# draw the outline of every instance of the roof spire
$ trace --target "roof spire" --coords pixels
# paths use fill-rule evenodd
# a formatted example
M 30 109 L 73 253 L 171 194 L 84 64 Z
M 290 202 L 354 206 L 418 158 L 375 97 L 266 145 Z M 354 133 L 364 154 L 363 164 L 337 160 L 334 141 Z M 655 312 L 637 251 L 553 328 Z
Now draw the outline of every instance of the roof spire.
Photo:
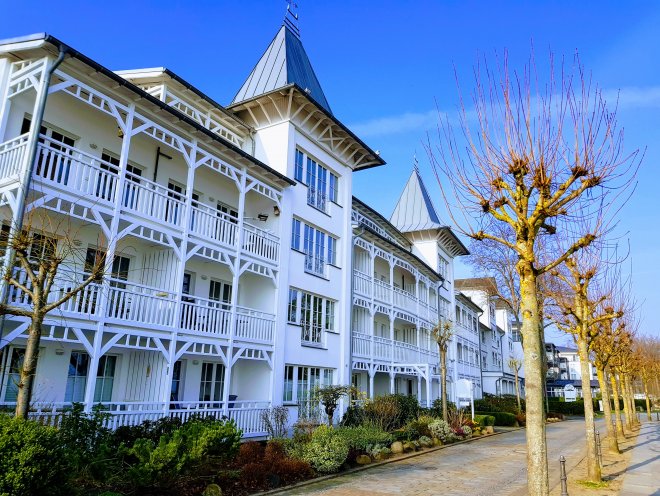
M 413 168 L 418 174 L 419 172 L 419 162 L 416 156 L 416 152 L 415 150 L 413 157 Z
M 296 36 L 296 37 L 300 38 L 299 21 L 299 17 L 297 11 L 298 6 L 295 0 L 286 0 L 288 5 L 287 6 L 287 11 L 284 18 L 284 23 Z

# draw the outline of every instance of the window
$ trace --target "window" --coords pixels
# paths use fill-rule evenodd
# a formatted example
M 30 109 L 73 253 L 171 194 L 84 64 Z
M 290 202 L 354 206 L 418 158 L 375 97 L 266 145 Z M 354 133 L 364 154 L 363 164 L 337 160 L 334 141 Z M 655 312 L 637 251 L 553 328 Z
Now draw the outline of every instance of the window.
M 300 239 L 301 221 L 294 218 L 292 224 L 292 230 L 291 247 L 296 250 L 300 250 Z
M 216 210 L 217 210 L 219 216 L 227 220 L 234 224 L 238 224 L 238 212 L 235 208 L 225 204 L 221 202 L 217 202 Z M 192 199 L 198 199 L 197 197 Z M 197 194 L 193 197 L 198 196 Z
M 329 197 L 332 202 L 338 203 L 338 186 L 339 178 L 333 173 L 328 174 L 330 178 L 329 189 Z
M 19 348 L 12 348 L 8 366 L 5 388 L 4 402 L 14 402 L 17 400 L 18 392 L 18 385 L 20 381 L 20 373 L 23 363 L 25 353 L 25 349 Z
M 337 203 L 338 199 L 338 194 L 339 180 L 338 176 L 299 150 L 296 150 L 294 169 L 294 176 L 296 180 L 303 182 L 303 163 L 306 164 L 305 170 L 306 176 L 304 183 L 308 186 L 307 204 L 324 212 L 327 212 L 327 200 Z
M 120 280 L 127 281 L 130 267 L 130 258 L 117 255 L 115 255 L 113 261 L 111 272 L 111 278 Z M 91 274 L 96 264 L 105 263 L 105 251 L 94 248 L 88 248 L 86 253 L 84 273 Z M 125 288 L 126 284 L 117 283 L 113 283 L 113 287 L 120 287 Z
M 212 279 L 211 279 L 209 288 L 209 292 L 208 299 L 217 302 L 221 302 L 220 307 L 225 310 L 229 310 L 231 302 L 232 296 L 232 285 L 228 282 Z
M 305 271 L 318 275 L 325 276 L 325 268 L 326 264 L 336 265 L 337 261 L 337 239 L 307 224 L 303 224 L 300 220 L 294 218 L 292 228 L 292 249 L 300 250 L 300 230 L 304 225 L 303 236 L 303 248 L 302 250 L 305 254 Z
M 72 147 L 75 147 L 75 138 L 67 134 L 67 132 L 53 129 L 51 125 L 43 124 L 40 129 L 39 146 L 35 174 L 43 178 L 57 183 L 61 185 L 67 185 L 71 166 L 71 160 L 64 157 L 70 157 L 73 153 Z M 31 121 L 29 117 L 25 117 L 22 123 L 21 134 L 28 133 Z
M 445 260 L 442 256 L 438 256 L 438 273 L 445 279 L 447 279 L 448 275 L 448 267 L 449 265 L 446 259 Z
M 89 366 L 89 355 L 84 352 L 71 352 L 65 395 L 65 402 L 80 402 L 84 401 L 84 398 Z
M 179 401 L 182 396 L 181 386 L 182 388 L 183 371 L 182 360 L 178 360 L 174 363 L 173 370 L 171 389 L 170 401 Z M 172 406 L 175 408 L 177 406 Z
M 94 402 L 110 402 L 112 399 L 112 393 L 114 382 L 116 363 L 116 356 L 112 355 L 104 355 L 99 359 L 94 396 Z
M 4 258 L 9 241 L 10 236 L 11 228 L 9 224 L 2 224 L 0 232 L 0 258 Z
M 335 310 L 336 302 L 320 296 L 304 292 L 294 288 L 289 289 L 288 320 L 292 323 L 296 323 L 301 325 L 301 340 L 305 343 L 309 343 L 322 344 L 322 330 L 331 332 L 335 332 Z
M 300 403 L 309 401 L 316 387 L 332 385 L 334 372 L 333 369 L 303 366 L 286 365 L 284 376 L 284 388 L 283 401 L 289 403 Z
M 220 363 L 204 362 L 202 365 L 202 371 L 199 396 L 199 401 L 212 402 L 218 402 L 222 401 L 224 385 L 225 369 L 224 365 Z
M 120 160 L 118 156 L 107 150 L 103 150 L 101 157 L 101 162 L 99 164 L 100 169 L 109 173 L 99 173 L 96 183 L 96 196 L 107 201 L 114 201 L 113 195 L 114 189 L 119 172 Z M 139 178 L 142 174 L 142 170 L 138 167 L 128 162 L 126 165 L 127 176 L 127 180 L 137 184 L 140 182 Z M 127 203 L 125 195 L 125 204 Z
M 296 149 L 295 157 L 294 176 L 295 179 L 300 182 L 303 182 L 303 170 L 304 154 L 300 150 Z

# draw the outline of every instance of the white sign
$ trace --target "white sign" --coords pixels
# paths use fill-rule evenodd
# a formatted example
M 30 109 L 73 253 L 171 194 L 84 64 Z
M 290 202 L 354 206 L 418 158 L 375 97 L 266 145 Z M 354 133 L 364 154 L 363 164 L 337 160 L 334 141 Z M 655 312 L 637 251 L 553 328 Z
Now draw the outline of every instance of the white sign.
M 459 379 L 456 384 L 456 391 L 457 401 L 459 408 L 470 406 L 471 408 L 472 419 L 474 419 L 473 389 L 474 389 L 473 383 L 467 379 Z
M 571 402 L 576 401 L 577 395 L 576 390 L 574 386 L 570 384 L 567 384 L 564 388 L 564 400 L 567 402 Z

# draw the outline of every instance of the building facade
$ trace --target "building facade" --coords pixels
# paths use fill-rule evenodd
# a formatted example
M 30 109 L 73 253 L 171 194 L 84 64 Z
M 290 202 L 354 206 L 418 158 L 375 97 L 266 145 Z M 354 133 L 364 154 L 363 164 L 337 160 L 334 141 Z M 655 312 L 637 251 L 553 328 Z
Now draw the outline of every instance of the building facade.
M 309 400 L 317 385 L 353 383 L 371 397 L 386 393 L 409 394 L 427 406 L 440 395 L 438 352 L 431 331 L 439 322 L 452 321 L 457 333 L 449 351 L 449 396 L 458 379 L 471 379 L 478 398 L 483 388 L 479 364 L 478 306 L 453 286 L 453 260 L 469 253 L 449 228 L 441 224 L 418 171 L 414 170 L 389 221 L 352 195 L 352 174 L 386 162 L 334 116 L 305 51 L 295 25 L 286 21 L 228 106 L 223 106 L 166 68 L 112 71 L 46 33 L 0 42 L 0 207 L 5 265 L 12 258 L 7 241 L 12 228 L 21 222 L 30 235 L 30 256 L 37 262 L 54 249 L 67 254 L 49 297 L 54 302 L 88 277 L 94 261 L 105 260 L 105 275 L 49 314 L 43 327 L 31 414 L 50 416 L 80 401 L 88 410 L 101 403 L 111 415 L 108 425 L 114 427 L 169 415 L 184 418 L 200 412 L 234 418 L 247 436 L 264 435 L 260 414 L 273 405 L 289 405 L 292 421 L 316 408 Z M 0 328 L 0 407 L 13 407 L 29 323 L 25 317 L 5 317 Z M 1 288 L 9 306 L 30 307 L 29 296 L 12 285 Z M 27 274 L 15 269 L 15 279 L 29 285 Z

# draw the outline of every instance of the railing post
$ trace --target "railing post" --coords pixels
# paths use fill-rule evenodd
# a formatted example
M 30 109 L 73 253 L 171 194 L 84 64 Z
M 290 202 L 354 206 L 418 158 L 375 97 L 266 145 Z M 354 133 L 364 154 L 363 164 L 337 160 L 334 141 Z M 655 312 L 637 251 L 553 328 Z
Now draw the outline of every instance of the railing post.
M 561 496 L 568 496 L 567 483 L 567 478 L 565 464 L 566 461 L 564 456 L 562 454 L 559 459 L 560 463 L 560 472 L 561 492 Z
M 598 429 L 595 433 L 596 439 L 596 443 L 597 453 L 599 464 L 602 470 L 603 465 L 602 454 L 602 449 L 600 435 Z

